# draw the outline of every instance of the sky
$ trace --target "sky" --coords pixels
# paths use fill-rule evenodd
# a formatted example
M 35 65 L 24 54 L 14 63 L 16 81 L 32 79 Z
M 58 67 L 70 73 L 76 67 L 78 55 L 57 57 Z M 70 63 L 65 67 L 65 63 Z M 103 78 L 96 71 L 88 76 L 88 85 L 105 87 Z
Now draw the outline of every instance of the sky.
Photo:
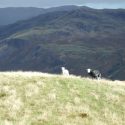
M 94 8 L 100 9 L 105 8 L 114 8 L 112 9 L 119 8 L 125 8 L 125 0 L 0 0 L 0 8 L 9 7 L 33 7 L 46 8 L 59 6 L 68 5 L 72 5 L 87 6 Z

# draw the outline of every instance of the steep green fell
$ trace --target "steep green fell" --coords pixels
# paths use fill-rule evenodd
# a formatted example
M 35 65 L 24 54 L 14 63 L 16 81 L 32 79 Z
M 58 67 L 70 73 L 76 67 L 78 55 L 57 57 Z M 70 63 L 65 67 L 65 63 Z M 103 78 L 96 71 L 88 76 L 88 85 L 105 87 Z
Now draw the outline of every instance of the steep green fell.
M 64 66 L 69 69 L 70 73 L 85 76 L 87 68 L 97 69 L 101 71 L 103 77 L 114 79 L 125 80 L 125 48 L 125 14 L 125 10 L 123 9 L 110 10 L 106 9 L 102 10 L 98 10 L 85 7 L 81 7 L 75 10 L 65 11 L 59 11 L 43 14 L 29 20 L 21 21 L 11 25 L 6 26 L 0 29 L 0 70 L 3 71 L 14 70 L 37 71 L 47 72 L 54 73 L 60 73 L 60 67 Z

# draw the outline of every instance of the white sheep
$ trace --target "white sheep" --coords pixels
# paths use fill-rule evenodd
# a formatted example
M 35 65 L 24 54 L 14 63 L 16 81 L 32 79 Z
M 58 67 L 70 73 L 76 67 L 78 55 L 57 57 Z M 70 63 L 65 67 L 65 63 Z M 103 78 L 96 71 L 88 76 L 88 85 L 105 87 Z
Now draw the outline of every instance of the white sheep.
M 62 74 L 66 76 L 69 76 L 69 72 L 65 67 L 61 67 L 62 71 Z

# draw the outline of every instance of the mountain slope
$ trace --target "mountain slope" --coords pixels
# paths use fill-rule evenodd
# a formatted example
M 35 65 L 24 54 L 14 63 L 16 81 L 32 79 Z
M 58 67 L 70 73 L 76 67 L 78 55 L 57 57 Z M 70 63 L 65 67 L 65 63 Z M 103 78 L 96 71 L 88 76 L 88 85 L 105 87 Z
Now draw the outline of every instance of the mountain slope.
M 1 57 L 0 64 L 0 70 L 30 70 L 47 72 L 60 73 L 60 66 L 66 66 L 72 74 L 86 75 L 85 68 L 90 68 L 99 69 L 102 73 L 104 77 L 108 77 L 114 79 L 121 79 L 121 80 L 125 79 L 124 72 L 125 74 L 125 40 L 124 36 L 125 30 L 125 10 L 120 9 L 116 10 L 98 10 L 82 7 L 76 10 L 70 11 L 50 12 L 52 13 L 43 14 L 29 20 L 17 22 L 16 24 L 6 26 L 0 29 L 0 53 L 1 51 L 0 59 Z
M 12 7 L 4 8 L 0 8 L 0 17 L 2 17 L 0 21 L 0 26 L 11 24 L 21 20 L 25 20 L 39 15 L 42 14 L 48 13 L 49 12 L 60 11 L 64 10 L 68 11 L 73 10 L 79 8 L 76 6 L 72 6 L 72 5 L 70 6 L 66 6 L 56 7 L 44 9 L 43 8 L 27 7 Z
M 64 76 L 47 74 L 32 72 L 8 72 L 4 73 L 0 73 L 0 124 L 29 125 L 38 125 L 42 124 L 47 125 L 51 124 L 52 125 L 83 125 L 112 125 L 116 124 L 125 125 L 125 114 L 124 109 L 125 111 L 124 100 L 125 95 L 124 91 L 125 89 L 125 85 L 123 82 L 117 81 L 114 82 L 106 80 L 102 80 L 98 81 L 89 79 L 72 76 L 66 77 Z

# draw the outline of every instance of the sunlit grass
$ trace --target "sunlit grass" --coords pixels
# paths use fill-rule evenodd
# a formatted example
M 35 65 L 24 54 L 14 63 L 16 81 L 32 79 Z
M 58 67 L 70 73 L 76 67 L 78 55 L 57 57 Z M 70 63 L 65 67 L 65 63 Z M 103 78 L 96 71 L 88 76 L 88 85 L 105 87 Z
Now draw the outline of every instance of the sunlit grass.
M 125 125 L 125 82 L 119 81 L 100 80 L 98 81 L 87 78 L 77 77 L 72 75 L 70 76 L 55 75 L 42 73 L 38 72 L 23 72 L 1 72 L 0 75 L 0 125 Z

